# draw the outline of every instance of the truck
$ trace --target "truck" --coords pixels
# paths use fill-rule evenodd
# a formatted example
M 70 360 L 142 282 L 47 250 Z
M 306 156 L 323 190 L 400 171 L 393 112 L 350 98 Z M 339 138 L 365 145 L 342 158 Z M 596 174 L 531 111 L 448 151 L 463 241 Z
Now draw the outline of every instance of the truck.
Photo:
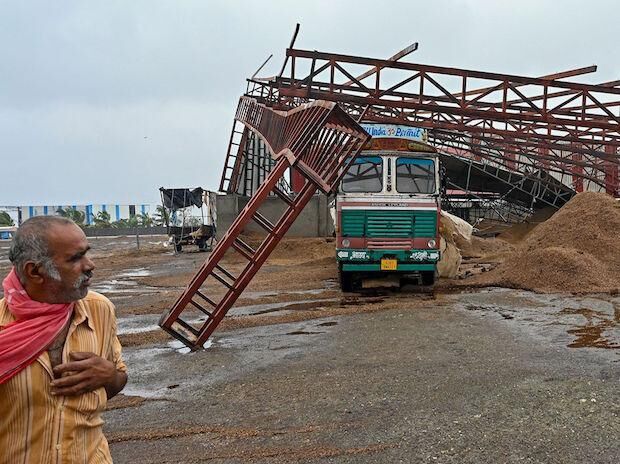
M 344 175 L 337 191 L 335 212 L 336 250 L 341 289 L 345 292 L 355 291 L 361 287 L 364 279 L 388 276 L 406 278 L 426 288 L 432 288 L 437 277 L 437 264 L 440 258 L 439 222 L 440 218 L 440 171 L 438 153 L 429 143 L 425 129 L 399 125 L 363 122 L 362 126 L 372 137 L 362 152 L 358 155 Z

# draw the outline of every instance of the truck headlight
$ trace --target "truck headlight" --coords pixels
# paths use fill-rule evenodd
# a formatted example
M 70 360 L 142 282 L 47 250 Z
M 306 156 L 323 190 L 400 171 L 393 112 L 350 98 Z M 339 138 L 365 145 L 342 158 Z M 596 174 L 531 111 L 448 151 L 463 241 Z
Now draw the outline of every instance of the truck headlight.
M 342 242 L 341 241 L 343 247 L 346 248 L 350 247 L 350 241 L 347 239 L 343 239 Z
M 427 242 L 428 249 L 429 248 L 435 248 L 436 246 L 436 241 L 433 239 L 432 239 Z

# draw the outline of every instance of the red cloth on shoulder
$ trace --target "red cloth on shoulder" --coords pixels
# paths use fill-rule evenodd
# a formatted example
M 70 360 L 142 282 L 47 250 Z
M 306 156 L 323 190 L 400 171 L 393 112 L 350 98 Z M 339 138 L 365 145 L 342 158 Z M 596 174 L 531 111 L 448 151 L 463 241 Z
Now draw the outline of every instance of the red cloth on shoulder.
M 19 281 L 13 268 L 3 282 L 4 296 L 9 310 L 14 316 L 16 320 L 3 327 L 0 327 L 0 384 L 7 381 L 34 362 L 38 357 L 55 339 L 67 323 L 72 313 L 74 303 L 62 304 L 52 304 L 35 301 L 31 299 Z

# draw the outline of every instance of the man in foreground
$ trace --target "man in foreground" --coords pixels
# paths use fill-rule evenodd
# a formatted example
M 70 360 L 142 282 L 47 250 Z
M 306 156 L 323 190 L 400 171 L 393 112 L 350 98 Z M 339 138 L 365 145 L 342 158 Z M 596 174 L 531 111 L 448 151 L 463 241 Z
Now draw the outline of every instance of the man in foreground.
M 57 217 L 35 217 L 25 222 L 16 233 L 8 256 L 14 267 L 3 282 L 4 298 L 0 300 L 0 463 L 112 463 L 107 442 L 102 432 L 101 412 L 105 409 L 107 400 L 123 389 L 127 380 L 126 367 L 121 356 L 121 347 L 116 335 L 116 323 L 114 307 L 108 299 L 87 289 L 95 266 L 87 254 L 90 248 L 83 231 L 68 219 Z

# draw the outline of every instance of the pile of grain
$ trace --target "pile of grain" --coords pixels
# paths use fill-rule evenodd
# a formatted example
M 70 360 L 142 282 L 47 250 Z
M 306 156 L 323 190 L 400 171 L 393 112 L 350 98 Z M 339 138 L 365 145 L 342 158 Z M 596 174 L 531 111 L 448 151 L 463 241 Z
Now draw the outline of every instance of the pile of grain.
M 307 237 L 303 238 L 293 237 L 284 237 L 278 244 L 269 256 L 268 261 L 270 264 L 303 263 L 311 263 L 324 260 L 330 258 L 335 263 L 336 245 L 334 238 L 321 238 Z M 259 247 L 265 238 L 264 236 L 244 234 L 239 237 L 247 244 L 256 250 Z M 231 248 L 226 253 L 226 262 L 233 263 L 247 263 L 247 260 Z
M 529 234 L 540 224 L 548 220 L 557 210 L 551 207 L 547 207 L 537 211 L 523 222 L 514 224 L 509 228 L 501 232 L 497 237 L 509 243 L 517 243 L 523 240 Z
M 603 292 L 616 292 L 620 286 L 620 203 L 604 193 L 585 192 L 576 196 L 549 219 L 532 230 L 522 242 L 505 260 L 496 270 L 480 278 L 483 284 L 519 288 L 545 292 L 563 291 L 580 293 Z
M 482 258 L 494 262 L 500 259 L 502 255 L 513 250 L 514 246 L 500 238 L 485 238 L 474 236 L 472 236 L 470 241 L 457 240 L 457 245 L 463 258 Z

